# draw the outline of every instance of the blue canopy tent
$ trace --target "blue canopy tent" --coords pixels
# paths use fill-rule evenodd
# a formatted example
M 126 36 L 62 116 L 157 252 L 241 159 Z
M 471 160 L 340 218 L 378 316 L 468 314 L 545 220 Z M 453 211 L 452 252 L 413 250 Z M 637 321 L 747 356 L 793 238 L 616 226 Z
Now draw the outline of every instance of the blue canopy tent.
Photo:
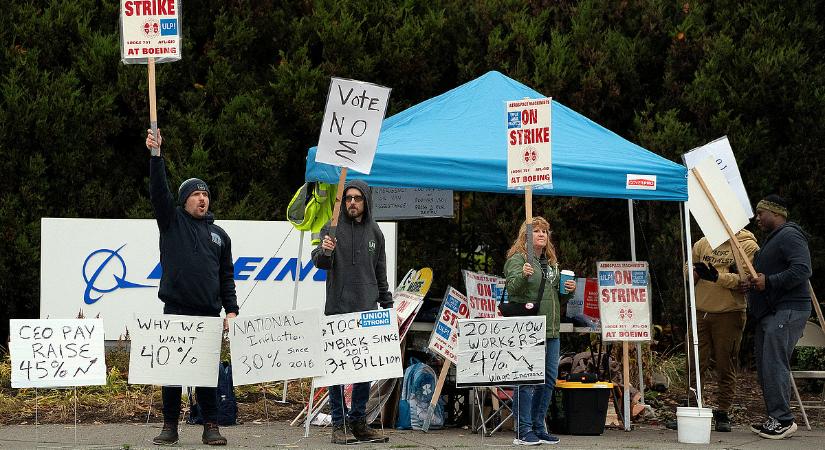
M 522 190 L 507 189 L 506 120 L 505 101 L 546 97 L 533 89 L 498 72 L 493 71 L 438 96 L 422 102 L 386 119 L 383 123 L 370 175 L 352 172 L 349 177 L 366 180 L 371 186 L 382 187 L 450 189 L 460 191 L 522 194 Z M 552 189 L 534 188 L 533 195 L 541 195 L 673 201 L 684 202 L 685 247 L 689 266 L 691 262 L 687 175 L 686 168 L 630 142 L 560 103 L 552 101 Z M 305 180 L 337 184 L 341 168 L 315 162 L 316 147 L 311 147 L 307 156 Z M 629 175 L 656 176 L 655 189 L 627 189 Z M 688 271 L 689 298 L 694 354 L 698 355 L 692 271 Z M 632 260 L 636 259 L 632 203 L 629 201 Z M 625 405 L 625 428 L 629 430 L 629 398 Z M 695 361 L 697 387 L 701 385 L 697 357 Z M 701 387 L 697 391 L 697 404 L 702 407 Z
M 542 98 L 542 94 L 498 72 L 493 71 L 445 93 L 411 107 L 385 120 L 382 127 L 371 173 L 366 175 L 353 172 L 349 177 L 364 179 L 373 187 L 430 188 L 518 194 L 523 191 L 507 189 L 506 167 L 505 102 L 525 98 Z M 634 144 L 559 103 L 554 101 L 552 105 L 552 155 L 553 189 L 533 189 L 534 195 L 541 195 L 681 201 L 688 200 L 686 168 Z M 338 183 L 340 168 L 315 162 L 316 146 L 308 151 L 305 180 Z M 656 190 L 626 190 L 627 174 L 656 175 Z

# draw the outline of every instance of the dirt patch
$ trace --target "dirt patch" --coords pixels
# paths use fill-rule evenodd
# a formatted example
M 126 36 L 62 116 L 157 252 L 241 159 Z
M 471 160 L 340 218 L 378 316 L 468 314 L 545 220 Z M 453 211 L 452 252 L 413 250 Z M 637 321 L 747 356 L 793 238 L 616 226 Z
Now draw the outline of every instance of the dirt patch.
M 737 378 L 737 386 L 730 414 L 732 420 L 735 425 L 747 425 L 765 420 L 765 407 L 755 371 L 742 371 Z M 657 417 L 641 421 L 650 424 L 663 423 L 676 418 L 676 407 L 683 406 L 688 396 L 684 387 L 678 388 L 674 387 L 667 392 L 660 394 L 654 399 L 649 399 L 648 403 L 654 408 Z M 797 384 L 802 398 L 809 401 L 821 400 L 822 385 L 815 382 L 798 380 Z M 716 404 L 717 383 L 711 377 L 703 379 L 704 389 L 703 401 L 710 407 Z M 825 413 L 821 410 L 813 410 L 806 410 L 811 426 L 825 426 Z M 791 402 L 797 421 L 801 427 L 804 423 L 795 398 L 792 393 Z M 691 393 L 691 406 L 695 406 L 695 400 Z

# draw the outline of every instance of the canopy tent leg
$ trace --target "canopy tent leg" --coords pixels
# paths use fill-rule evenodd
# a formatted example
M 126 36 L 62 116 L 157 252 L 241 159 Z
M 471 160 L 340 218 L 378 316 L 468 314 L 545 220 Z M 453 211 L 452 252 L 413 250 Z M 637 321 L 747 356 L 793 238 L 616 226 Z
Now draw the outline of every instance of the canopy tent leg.
M 298 247 L 298 254 L 296 264 L 296 270 L 294 282 L 292 309 L 293 311 L 297 309 L 297 303 L 301 269 L 302 267 L 302 259 L 303 243 L 305 232 L 303 229 L 300 233 Z M 282 398 L 281 403 L 287 403 L 288 380 L 284 380 Z
M 701 378 L 699 363 L 699 349 L 697 329 L 696 303 L 694 281 L 693 270 L 687 270 L 688 278 L 688 292 L 690 309 L 691 343 L 693 350 L 694 363 L 696 382 L 696 389 L 697 407 L 703 408 Z M 684 201 L 684 235 L 686 252 L 685 253 L 688 268 L 693 267 L 691 244 L 692 240 L 690 230 L 690 215 L 688 203 Z
M 633 262 L 637 261 L 636 243 L 635 234 L 635 219 L 633 204 L 633 200 L 628 198 L 629 226 L 630 224 L 630 234 L 631 256 Z M 643 406 L 645 403 L 645 385 L 643 375 L 642 343 L 637 341 L 636 346 L 639 383 L 639 389 L 641 396 L 640 402 Z M 652 309 L 652 308 L 649 302 L 649 308 Z M 652 311 L 650 311 L 651 315 L 652 318 Z

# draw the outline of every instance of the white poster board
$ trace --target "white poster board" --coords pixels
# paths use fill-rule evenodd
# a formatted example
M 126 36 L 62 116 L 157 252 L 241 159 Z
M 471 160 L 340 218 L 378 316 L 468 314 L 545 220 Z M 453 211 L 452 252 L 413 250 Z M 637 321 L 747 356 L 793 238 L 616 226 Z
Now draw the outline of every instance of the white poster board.
M 753 217 L 754 214 L 731 146 L 726 135 L 703 146 L 693 149 L 682 156 L 687 168 L 691 169 L 708 157 L 712 158 L 724 175 L 726 180 L 735 194 L 739 202 L 747 217 Z
M 506 104 L 507 114 L 506 130 L 507 134 L 507 169 L 508 189 L 522 188 L 526 186 L 539 186 L 552 188 L 551 123 L 551 98 L 546 98 L 508 101 Z
M 396 290 L 393 294 L 393 308 L 395 309 L 399 326 L 399 335 L 402 340 L 405 337 L 406 333 L 423 303 L 424 297 L 418 293 Z
M 391 308 L 369 311 L 336 315 L 322 317 L 321 324 L 323 351 L 323 364 L 325 375 L 314 378 L 314 387 L 348 384 L 403 377 L 403 371 L 396 313 Z
M 711 247 L 715 248 L 730 239 L 722 221 L 692 171 L 697 171 L 710 191 L 721 212 L 731 229 L 733 233 L 737 233 L 749 223 L 748 215 L 742 208 L 741 204 L 716 163 L 712 158 L 706 158 L 698 163 L 692 170 L 688 170 L 688 192 L 689 196 L 688 205 L 691 213 L 702 230 Z
M 173 386 L 193 386 L 216 387 L 218 379 L 218 369 L 223 328 L 223 319 L 219 317 L 209 317 L 154 314 L 136 315 L 129 329 L 131 341 L 128 383 Z
M 321 362 L 321 337 L 320 318 L 322 314 L 320 310 L 312 309 L 253 316 L 239 316 L 230 320 L 229 333 L 233 381 L 236 386 L 317 376 L 325 373 Z
M 456 387 L 511 385 L 528 384 L 543 384 L 545 380 L 545 343 L 546 337 L 545 326 L 546 316 L 509 317 L 477 319 L 459 319 L 458 324 L 458 356 L 456 366 Z
M 598 278 L 599 308 L 603 341 L 647 341 L 652 338 L 651 331 L 650 299 L 648 263 L 643 261 L 634 262 L 597 262 Z
M 472 272 L 468 270 L 462 270 L 471 318 L 502 317 L 498 307 L 506 281 L 504 278 L 484 273 Z
M 454 216 L 453 199 L 453 190 L 419 188 L 395 188 L 377 187 L 372 189 L 372 207 L 370 212 L 376 220 L 389 220 L 431 218 L 450 218 Z
M 385 113 L 391 89 L 386 87 L 365 82 L 332 77 L 331 81 L 315 159 L 316 162 L 352 169 L 365 174 L 369 174 L 376 151 L 378 139 Z
M 444 297 L 439 315 L 433 329 L 428 346 L 429 349 L 455 364 L 457 360 L 456 357 L 458 329 L 458 319 L 470 318 L 470 312 L 466 296 L 459 291 L 449 285 Z
M 10 330 L 11 384 L 14 388 L 85 386 L 106 384 L 107 371 L 105 362 L 103 321 L 99 319 L 10 319 Z
M 163 304 L 158 298 L 158 288 L 162 272 L 159 259 L 157 223 L 151 219 L 80 219 L 42 218 L 41 223 L 40 318 L 76 318 L 81 311 L 85 317 L 99 317 L 104 320 L 107 341 L 122 338 L 136 314 L 163 313 Z M 324 309 L 326 271 L 316 268 L 310 260 L 313 247 L 307 238 L 299 246 L 298 231 L 287 221 L 219 221 L 215 222 L 231 237 L 236 291 L 241 316 L 250 316 L 291 310 L 296 277 L 299 277 L 297 309 Z M 382 222 L 378 224 L 385 237 L 388 283 L 395 286 L 397 223 Z M 302 252 L 301 262 L 296 257 Z
M 146 64 L 149 58 L 155 58 L 156 63 L 173 62 L 181 59 L 180 42 L 181 38 L 179 12 L 180 2 L 176 0 L 154 0 L 150 1 L 132 0 L 120 0 L 121 59 L 124 64 Z

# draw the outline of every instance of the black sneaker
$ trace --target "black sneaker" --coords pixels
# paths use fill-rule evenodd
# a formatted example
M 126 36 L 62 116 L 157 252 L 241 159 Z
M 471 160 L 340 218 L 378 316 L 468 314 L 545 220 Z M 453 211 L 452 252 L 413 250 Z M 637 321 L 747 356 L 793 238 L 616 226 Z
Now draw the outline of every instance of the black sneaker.
M 792 435 L 797 429 L 797 425 L 792 420 L 789 422 L 784 424 L 773 418 L 770 418 L 763 428 L 759 435 L 761 437 L 769 439 L 783 439 Z
M 750 427 L 750 431 L 754 433 L 754 434 L 758 434 L 762 432 L 765 427 L 771 422 L 771 419 L 769 419 L 764 422 L 760 422 L 751 424 Z
M 179 439 L 177 422 L 172 423 L 164 423 L 161 433 L 152 440 L 152 443 L 156 445 L 173 445 L 177 443 Z

